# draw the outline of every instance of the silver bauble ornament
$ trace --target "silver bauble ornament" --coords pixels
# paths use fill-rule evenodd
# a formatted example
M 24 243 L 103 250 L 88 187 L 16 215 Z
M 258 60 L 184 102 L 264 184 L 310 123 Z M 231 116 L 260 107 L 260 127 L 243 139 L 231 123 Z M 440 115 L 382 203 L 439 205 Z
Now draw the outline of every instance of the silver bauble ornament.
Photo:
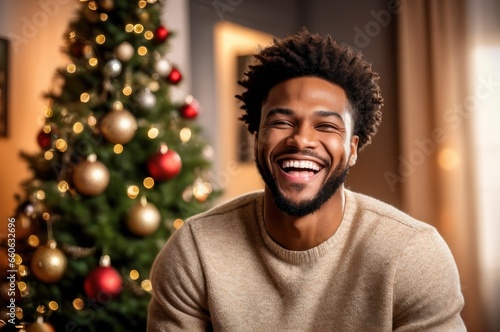
M 110 59 L 105 65 L 103 70 L 105 75 L 109 77 L 114 77 L 118 76 L 121 72 L 122 68 L 122 66 L 121 62 L 117 59 Z
M 172 66 L 169 61 L 165 58 L 161 58 L 156 62 L 154 67 L 156 72 L 160 75 L 160 76 L 165 77 L 171 72 L 172 68 Z
M 136 100 L 139 104 L 140 107 L 144 109 L 149 110 L 155 107 L 156 105 L 156 97 L 149 89 L 145 89 L 141 91 L 136 95 Z

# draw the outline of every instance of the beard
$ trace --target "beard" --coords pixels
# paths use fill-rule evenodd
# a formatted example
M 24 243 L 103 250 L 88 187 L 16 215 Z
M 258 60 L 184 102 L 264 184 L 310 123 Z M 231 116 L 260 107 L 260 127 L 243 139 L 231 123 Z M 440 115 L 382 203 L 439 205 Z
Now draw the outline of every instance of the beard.
M 258 157 L 256 157 L 256 164 L 259 172 L 263 180 L 272 193 L 273 201 L 281 211 L 289 215 L 294 216 L 301 217 L 319 210 L 319 208 L 335 194 L 341 185 L 345 182 L 350 169 L 348 165 L 342 168 L 342 160 L 335 169 L 333 173 L 327 180 L 325 184 L 321 187 L 319 191 L 313 198 L 295 203 L 283 196 L 278 187 L 268 167 L 263 165 Z

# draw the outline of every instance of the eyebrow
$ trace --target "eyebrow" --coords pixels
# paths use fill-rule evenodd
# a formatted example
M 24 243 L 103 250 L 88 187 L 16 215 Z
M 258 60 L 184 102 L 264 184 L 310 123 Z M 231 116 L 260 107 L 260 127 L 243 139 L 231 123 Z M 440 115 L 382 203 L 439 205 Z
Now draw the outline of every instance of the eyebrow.
M 344 120 L 340 114 L 338 112 L 326 110 L 319 110 L 314 112 L 314 115 L 318 117 L 328 117 L 332 116 L 337 118 L 343 122 L 344 122 Z M 267 118 L 276 114 L 289 115 L 289 116 L 294 114 L 295 113 L 291 110 L 286 108 L 281 108 L 277 107 L 279 108 L 274 108 L 269 111 L 266 116 Z

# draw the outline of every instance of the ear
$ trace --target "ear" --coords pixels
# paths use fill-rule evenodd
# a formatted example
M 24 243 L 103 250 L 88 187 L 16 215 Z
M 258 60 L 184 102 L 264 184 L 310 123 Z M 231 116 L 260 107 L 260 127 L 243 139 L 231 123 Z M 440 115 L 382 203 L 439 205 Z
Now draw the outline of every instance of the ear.
M 359 139 L 359 138 L 357 135 L 353 135 L 351 139 L 350 146 L 350 155 L 348 163 L 349 166 L 351 167 L 355 165 L 357 160 L 357 150 Z

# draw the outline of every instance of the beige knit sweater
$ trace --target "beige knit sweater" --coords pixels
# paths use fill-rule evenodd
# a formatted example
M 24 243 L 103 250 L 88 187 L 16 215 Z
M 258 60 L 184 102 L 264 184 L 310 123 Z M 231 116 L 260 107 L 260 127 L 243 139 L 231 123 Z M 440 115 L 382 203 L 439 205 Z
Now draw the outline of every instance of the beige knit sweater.
M 263 192 L 252 193 L 192 218 L 171 237 L 157 259 L 152 270 L 153 297 L 149 308 L 148 331 L 309 331 L 461 331 L 465 330 L 460 314 L 464 304 L 455 263 L 448 247 L 433 227 L 418 221 L 382 202 L 346 190 L 346 203 L 343 221 L 335 234 L 317 247 L 304 251 L 288 251 L 277 244 L 267 235 L 262 216 Z

